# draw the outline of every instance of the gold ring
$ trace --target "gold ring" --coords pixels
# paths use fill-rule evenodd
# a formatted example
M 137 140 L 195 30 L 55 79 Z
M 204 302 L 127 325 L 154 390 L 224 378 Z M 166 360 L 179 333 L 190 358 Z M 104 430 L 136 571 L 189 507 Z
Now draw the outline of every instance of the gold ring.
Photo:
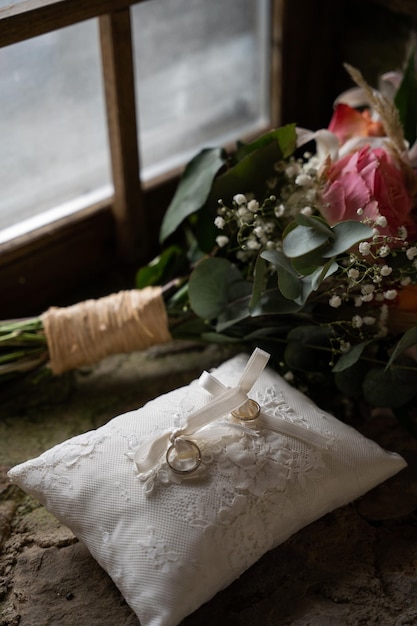
M 188 450 L 182 450 L 179 454 L 177 447 L 173 443 L 168 449 L 166 453 L 166 462 L 172 471 L 178 474 L 187 474 L 196 470 L 201 463 L 201 452 L 197 444 L 190 440 L 185 439 L 181 439 L 181 444 L 187 444 L 182 448 L 188 448 Z
M 233 410 L 231 413 L 233 417 L 242 421 L 252 421 L 258 418 L 260 414 L 261 410 L 260 406 L 254 399 L 249 399 L 237 409 Z

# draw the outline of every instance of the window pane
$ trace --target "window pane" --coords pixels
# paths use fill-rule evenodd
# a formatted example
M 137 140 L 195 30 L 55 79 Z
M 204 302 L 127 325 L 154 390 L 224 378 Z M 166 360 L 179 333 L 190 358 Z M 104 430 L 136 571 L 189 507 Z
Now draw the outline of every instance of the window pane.
M 133 9 L 136 76 L 138 100 L 138 115 L 141 145 L 142 178 L 147 179 L 183 162 L 203 146 L 222 144 L 262 128 L 268 123 L 269 109 L 269 2 L 265 0 L 166 0 L 154 0 L 136 5 Z
M 0 205 L 0 229 L 11 226 L 60 205 L 67 212 L 74 210 L 68 202 L 78 198 L 78 205 L 83 202 L 83 195 L 93 192 L 94 198 L 113 192 L 110 186 L 110 171 L 97 26 L 96 21 L 90 21 L 0 49 L 0 182 L 1 186 Z M 8 238 L 4 231 L 0 236 L 0 241 Z M 42 214 L 42 221 L 50 221 L 49 217 Z
M 25 0 L 0 0 L 0 9 L 12 6 L 20 3 Z

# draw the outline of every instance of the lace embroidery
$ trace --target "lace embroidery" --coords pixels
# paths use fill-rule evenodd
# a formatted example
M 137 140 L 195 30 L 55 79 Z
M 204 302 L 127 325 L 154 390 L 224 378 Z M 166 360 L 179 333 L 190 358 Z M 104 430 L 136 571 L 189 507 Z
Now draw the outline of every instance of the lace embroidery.
M 275 417 L 287 419 L 294 422 L 299 422 L 305 425 L 308 424 L 307 420 L 302 416 L 298 415 L 288 403 L 282 391 L 278 387 L 271 385 L 260 391 L 258 390 L 255 394 L 255 398 L 260 405 L 261 405 L 264 412 Z
M 62 473 L 62 465 L 68 469 L 77 472 L 78 467 L 87 458 L 93 458 L 95 454 L 100 454 L 100 447 L 103 441 L 109 436 L 103 428 L 96 431 L 90 431 L 88 440 L 84 435 L 79 435 L 74 437 L 66 443 L 64 454 L 63 455 L 59 446 L 51 449 L 48 454 L 44 454 L 33 460 L 33 467 L 32 472 L 33 476 L 45 491 L 54 488 L 61 490 L 69 490 L 73 489 L 73 484 L 70 476 Z
M 143 483 L 145 491 L 148 495 L 154 492 L 156 487 L 198 479 L 211 463 L 216 458 L 220 474 L 230 477 L 236 488 L 249 489 L 257 496 L 270 488 L 280 489 L 295 473 L 300 483 L 305 482 L 302 474 L 322 465 L 321 454 L 313 445 L 303 447 L 303 459 L 299 451 L 297 458 L 294 457 L 294 451 L 288 444 L 286 435 L 253 426 L 253 437 L 239 432 L 235 434 L 224 434 L 210 439 L 210 430 L 202 433 L 198 442 L 202 458 L 201 467 L 192 475 L 183 476 L 170 470 L 163 455 L 159 462 L 147 472 L 140 472 L 134 467 L 138 480 Z M 275 417 L 279 431 L 279 421 L 286 420 L 293 423 L 301 422 L 304 426 L 304 418 L 300 417 L 288 403 L 282 391 L 278 387 L 270 386 L 262 392 L 256 392 L 256 399 L 265 414 Z M 136 436 L 131 436 L 128 441 L 126 456 L 133 461 L 138 445 Z M 186 415 L 177 409 L 174 422 L 176 427 L 181 427 Z M 187 414 L 192 413 L 193 407 L 187 406 Z M 279 480 L 277 485 L 277 465 Z M 209 437 L 205 442 L 204 437 Z M 306 431 L 310 430 L 306 425 Z
M 207 545 L 220 547 L 226 544 L 229 548 L 221 558 L 227 560 L 227 565 L 235 571 L 251 563 L 273 545 L 274 530 L 278 519 L 294 519 L 299 513 L 294 506 L 290 491 L 309 492 L 309 500 L 314 501 L 316 494 L 311 491 L 312 474 L 319 484 L 325 468 L 323 456 L 326 452 L 318 432 L 313 431 L 309 422 L 290 406 L 282 390 L 278 386 L 270 385 L 252 394 L 261 408 L 260 420 L 236 427 L 231 416 L 225 417 L 220 415 L 196 434 L 201 455 L 201 464 L 195 472 L 184 476 L 171 470 L 162 452 L 162 443 L 169 440 L 163 427 L 159 436 L 157 453 L 147 452 L 154 462 L 140 471 L 135 463 L 139 443 L 136 437 L 129 438 L 127 456 L 134 462 L 136 475 L 143 484 L 146 496 L 154 493 L 157 487 L 171 485 L 170 491 L 164 496 L 172 505 L 169 513 L 175 520 L 187 521 L 191 529 L 201 529 L 205 536 Z M 165 572 L 173 571 L 179 556 L 149 527 L 146 536 L 139 543 L 149 559 Z M 187 415 L 184 415 L 184 397 L 176 411 L 175 427 L 180 429 L 194 409 L 187 405 Z M 216 394 L 224 394 L 228 390 L 209 375 L 204 382 Z M 184 481 L 189 481 L 185 489 L 177 489 Z M 211 576 L 210 572 L 199 572 L 199 576 Z M 150 450 L 147 443 L 141 449 Z
M 149 526 L 147 528 L 146 535 L 143 536 L 141 540 L 137 540 L 137 544 L 142 548 L 147 560 L 151 562 L 154 567 L 160 569 L 162 573 L 167 574 L 181 567 L 181 559 L 182 555 L 170 548 L 169 544 L 157 535 L 154 528 Z

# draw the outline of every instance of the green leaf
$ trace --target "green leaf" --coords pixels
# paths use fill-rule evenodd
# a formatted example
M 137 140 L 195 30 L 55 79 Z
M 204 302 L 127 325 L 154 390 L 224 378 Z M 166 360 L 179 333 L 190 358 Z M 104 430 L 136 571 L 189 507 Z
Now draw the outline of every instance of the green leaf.
M 172 334 L 174 338 L 179 339 L 184 339 L 199 340 L 204 332 L 206 332 L 211 329 L 210 325 L 206 321 L 201 318 L 193 316 L 191 319 L 187 318 L 182 322 L 175 326 L 172 330 Z
M 391 408 L 397 408 L 404 405 L 417 395 L 417 370 L 403 368 L 398 365 L 394 365 L 388 369 L 380 367 L 370 369 L 364 379 L 363 388 L 364 398 L 371 406 Z M 410 360 L 403 363 L 410 366 L 413 361 Z
M 301 275 L 306 276 L 316 271 L 318 267 L 322 267 L 325 261 L 324 261 L 322 253 L 326 246 L 324 245 L 311 252 L 305 254 L 298 257 L 292 257 L 291 263 L 294 269 Z
M 266 315 L 284 315 L 296 313 L 301 310 L 302 306 L 284 297 L 279 289 L 269 289 L 262 294 L 261 298 L 253 308 L 251 308 L 250 313 L 252 317 L 258 317 Z
M 277 269 L 278 281 L 278 285 L 281 292 L 285 297 L 291 300 L 295 300 L 300 294 L 300 278 L 292 266 L 289 260 L 281 251 L 273 250 L 267 250 L 261 253 L 261 257 L 274 265 Z
M 338 264 L 331 258 L 326 264 L 319 268 L 308 277 L 311 279 L 311 286 L 314 291 L 316 291 L 325 279 L 337 272 L 339 268 Z
M 236 324 L 236 323 L 250 316 L 249 307 L 252 291 L 252 284 L 243 278 L 239 271 L 237 274 L 230 274 L 230 278 L 228 290 L 228 302 L 218 317 L 217 320 L 216 330 L 220 332 Z
M 356 363 L 360 358 L 366 346 L 370 344 L 373 340 L 366 340 L 357 344 L 351 348 L 348 352 L 343 354 L 338 360 L 332 370 L 334 372 L 341 372 L 346 370 Z
M 320 232 L 328 238 L 333 238 L 334 236 L 333 232 L 331 228 L 324 219 L 316 216 L 309 216 L 299 213 L 295 218 L 295 222 L 299 225 L 307 227 L 312 228 L 318 232 Z
M 399 356 L 407 349 L 417 344 L 417 327 L 414 327 L 407 330 L 403 335 L 396 345 L 388 362 L 386 368 L 390 367 Z
M 338 268 L 338 264 L 332 261 L 324 266 L 320 267 L 309 275 L 304 277 L 300 281 L 301 291 L 299 296 L 295 300 L 296 303 L 302 306 L 305 304 L 312 292 L 316 291 L 324 279 L 336 272 Z
M 238 269 L 227 260 L 220 258 L 207 258 L 200 262 L 192 272 L 189 283 L 189 291 L 190 305 L 193 311 L 200 317 L 207 320 L 213 319 L 227 315 L 228 322 L 232 321 L 231 312 L 234 304 L 242 298 L 246 298 L 248 302 L 251 289 L 250 283 L 244 280 Z M 239 319 L 244 308 L 240 307 Z
M 219 235 L 219 231 L 214 222 L 216 216 L 215 207 L 209 208 L 206 204 L 203 209 L 197 212 L 191 219 L 193 219 L 192 228 L 197 242 L 200 249 L 208 255 L 214 249 L 216 237 Z
M 216 331 L 220 333 L 248 318 L 250 314 L 249 309 L 250 294 L 243 294 L 234 301 L 231 301 L 225 308 L 221 315 L 217 318 Z
M 290 156 L 294 152 L 296 145 L 296 139 L 295 124 L 289 124 L 266 133 L 249 144 L 239 143 L 235 155 L 236 162 L 238 162 L 250 155 L 250 154 L 271 143 L 275 143 L 278 144 L 282 158 L 284 159 Z
M 252 295 L 249 306 L 251 310 L 258 304 L 261 298 L 263 292 L 265 288 L 267 271 L 267 265 L 265 261 L 261 255 L 258 255 L 255 266 L 254 273 L 254 280 L 253 284 Z
M 328 245 L 323 253 L 323 257 L 328 258 L 336 256 L 349 250 L 353 246 L 362 241 L 371 238 L 373 234 L 372 229 L 368 226 L 358 221 L 349 220 L 347 221 L 338 223 L 331 228 L 334 235 L 334 239 L 328 243 Z
M 186 259 L 181 249 L 177 246 L 170 246 L 154 259 L 146 266 L 139 269 L 136 275 L 136 287 L 139 289 L 153 285 L 161 285 L 169 280 L 181 275 L 186 271 L 187 265 Z
M 394 103 L 398 111 L 401 124 L 403 128 L 405 138 L 409 143 L 411 147 L 417 138 L 417 81 L 415 72 L 414 59 L 415 49 L 413 48 L 409 55 L 401 83 L 394 98 Z
M 248 146 L 240 146 L 237 153 L 240 159 L 224 173 L 215 179 L 208 201 L 208 207 L 216 207 L 219 199 L 223 200 L 228 206 L 232 201 L 233 196 L 237 193 L 253 193 L 259 200 L 263 200 L 265 193 L 265 180 L 276 175 L 274 167 L 276 162 L 295 147 L 295 129 L 294 124 L 267 134 Z
M 206 202 L 213 184 L 213 180 L 226 161 L 226 157 L 222 148 L 211 148 L 203 150 L 188 163 L 182 176 L 174 196 L 164 216 L 160 232 L 160 241 L 161 243 L 171 235 L 185 219 L 203 207 Z
M 217 332 L 206 332 L 201 334 L 201 339 L 209 343 L 230 344 L 241 343 L 241 339 L 232 337 L 228 335 Z
M 361 398 L 363 395 L 362 389 L 363 381 L 367 371 L 367 365 L 362 361 L 358 361 L 343 371 L 338 371 L 334 373 L 334 379 L 337 387 L 344 395 L 356 398 Z
M 329 236 L 323 232 L 312 227 L 301 226 L 299 225 L 288 233 L 285 237 L 283 243 L 283 250 L 286 256 L 291 258 L 295 257 L 299 257 L 313 251 L 327 243 L 329 239 Z
M 325 327 L 313 325 L 303 325 L 292 329 L 287 336 L 288 344 L 284 354 L 284 358 L 287 365 L 290 369 L 305 371 L 317 371 L 328 366 L 329 357 L 331 352 L 329 341 L 329 330 Z

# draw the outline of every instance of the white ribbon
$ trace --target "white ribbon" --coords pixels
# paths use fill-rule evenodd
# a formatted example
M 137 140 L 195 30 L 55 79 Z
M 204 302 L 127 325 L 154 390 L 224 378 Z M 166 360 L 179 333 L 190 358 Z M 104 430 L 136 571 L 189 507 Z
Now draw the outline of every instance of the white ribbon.
M 162 433 L 155 438 L 140 445 L 135 452 L 134 459 L 139 473 L 146 473 L 158 464 L 170 445 L 177 446 L 180 454 L 182 445 L 185 439 L 189 439 L 216 420 L 226 415 L 231 411 L 240 408 L 248 399 L 248 393 L 265 367 L 270 357 L 268 353 L 260 349 L 256 348 L 249 359 L 237 386 L 232 388 L 226 387 L 214 377 L 205 371 L 201 378 L 206 381 L 205 389 L 217 397 L 207 405 L 188 416 L 185 425 L 179 430 L 168 430 Z M 216 425 L 221 429 L 238 427 L 252 432 L 250 428 L 222 421 Z M 212 434 L 219 429 L 214 428 Z
M 262 410 L 253 427 L 259 429 L 266 429 L 298 439 L 321 448 L 327 448 L 333 437 L 307 428 L 303 425 L 298 423 L 288 421 L 282 417 L 270 415 Z M 210 393 L 215 397 L 219 397 L 227 388 L 211 374 L 204 372 L 199 379 L 199 383 Z M 256 430 L 251 432 L 256 435 Z M 243 427 L 246 431 L 250 429 Z

